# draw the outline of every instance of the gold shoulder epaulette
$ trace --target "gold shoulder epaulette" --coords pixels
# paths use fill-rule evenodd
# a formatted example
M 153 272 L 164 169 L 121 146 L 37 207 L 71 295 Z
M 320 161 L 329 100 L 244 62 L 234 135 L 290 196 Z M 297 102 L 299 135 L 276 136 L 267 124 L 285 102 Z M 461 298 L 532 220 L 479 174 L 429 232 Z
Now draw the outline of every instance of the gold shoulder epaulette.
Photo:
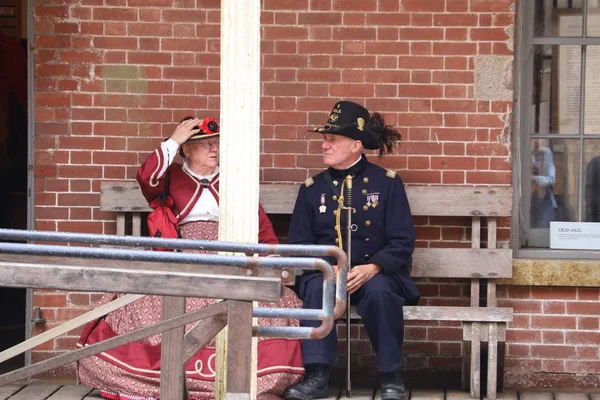
M 386 176 L 390 178 L 395 178 L 396 176 L 396 171 L 392 169 L 387 169 L 386 172 Z
M 309 187 L 313 185 L 314 183 L 314 181 L 312 177 L 311 177 L 307 179 L 306 179 L 304 183 L 307 186 L 305 187 Z

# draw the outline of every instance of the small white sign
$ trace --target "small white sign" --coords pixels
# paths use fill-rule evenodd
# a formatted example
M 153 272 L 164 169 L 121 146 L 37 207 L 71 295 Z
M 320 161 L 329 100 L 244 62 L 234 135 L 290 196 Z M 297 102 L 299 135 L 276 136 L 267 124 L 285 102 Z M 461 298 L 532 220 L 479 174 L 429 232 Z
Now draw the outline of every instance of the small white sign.
M 550 249 L 567 249 L 590 250 L 600 250 L 600 223 L 590 222 L 556 222 L 552 221 L 550 224 Z

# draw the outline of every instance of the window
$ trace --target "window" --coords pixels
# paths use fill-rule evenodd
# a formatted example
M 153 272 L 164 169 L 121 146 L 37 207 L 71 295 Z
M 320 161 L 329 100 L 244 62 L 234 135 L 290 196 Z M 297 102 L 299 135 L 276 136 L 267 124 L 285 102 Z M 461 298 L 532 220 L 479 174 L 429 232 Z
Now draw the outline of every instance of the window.
M 519 107 L 515 108 L 519 136 L 516 173 L 520 186 L 518 199 L 519 219 L 513 226 L 519 247 L 518 256 L 573 257 L 576 252 L 550 250 L 550 221 L 587 222 L 600 222 L 600 0 L 520 0 L 519 7 L 521 32 L 518 44 L 516 89 Z M 600 251 L 577 251 L 577 258 L 600 258 Z

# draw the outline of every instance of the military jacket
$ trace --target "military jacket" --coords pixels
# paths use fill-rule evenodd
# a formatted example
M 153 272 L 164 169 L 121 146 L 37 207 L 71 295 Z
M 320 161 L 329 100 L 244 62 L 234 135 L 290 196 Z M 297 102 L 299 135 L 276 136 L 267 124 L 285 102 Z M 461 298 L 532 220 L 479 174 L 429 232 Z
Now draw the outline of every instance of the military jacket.
M 411 289 L 418 293 L 410 278 L 410 264 L 415 242 L 415 233 L 409 204 L 401 178 L 392 170 L 387 170 L 368 162 L 364 154 L 359 162 L 346 171 L 340 171 L 330 168 L 305 182 L 300 188 L 292 216 L 288 238 L 290 244 L 310 244 L 339 245 L 336 229 L 336 216 L 342 181 L 347 174 L 353 175 L 351 206 L 355 209 L 351 219 L 351 265 L 374 263 L 380 266 L 385 274 L 397 274 L 405 278 Z M 342 211 L 341 222 L 343 249 L 346 250 L 346 212 Z

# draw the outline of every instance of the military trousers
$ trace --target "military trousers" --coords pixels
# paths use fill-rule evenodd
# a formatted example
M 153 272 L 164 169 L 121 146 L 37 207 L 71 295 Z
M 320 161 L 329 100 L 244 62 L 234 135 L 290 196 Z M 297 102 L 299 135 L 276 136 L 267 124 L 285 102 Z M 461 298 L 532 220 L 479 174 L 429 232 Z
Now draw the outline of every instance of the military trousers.
M 378 359 L 378 368 L 380 372 L 391 372 L 399 369 L 402 364 L 402 347 L 404 339 L 404 324 L 402 307 L 406 304 L 406 300 L 399 293 L 404 293 L 398 277 L 394 275 L 377 274 L 363 285 L 360 289 L 351 296 L 351 303 L 357 305 L 357 311 L 361 318 Z M 335 358 L 337 347 L 337 334 L 335 327 L 324 339 L 305 339 L 302 344 L 304 364 L 321 363 L 331 365 Z M 322 307 L 323 279 L 322 273 L 311 271 L 297 277 L 295 290 L 304 303 L 303 309 L 318 309 Z M 320 325 L 320 321 L 301 321 L 300 326 L 313 327 Z

